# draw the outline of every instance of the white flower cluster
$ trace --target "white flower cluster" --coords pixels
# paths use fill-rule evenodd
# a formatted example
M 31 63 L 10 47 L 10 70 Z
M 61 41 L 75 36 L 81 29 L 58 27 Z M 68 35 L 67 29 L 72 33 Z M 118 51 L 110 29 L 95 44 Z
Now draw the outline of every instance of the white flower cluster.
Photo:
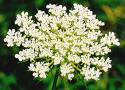
M 33 76 L 35 77 L 46 78 L 46 72 L 50 71 L 49 70 L 49 63 L 39 62 L 35 62 L 37 63 L 31 63 L 29 67 L 29 70 L 32 71 L 33 71 Z
M 104 55 L 108 54 L 112 50 L 109 48 L 113 45 L 117 45 L 118 47 L 120 44 L 118 39 L 116 38 L 114 33 L 112 32 L 105 34 L 101 32 L 100 27 L 104 25 L 104 23 L 98 20 L 96 17 L 88 8 L 78 4 L 74 4 L 74 9 L 67 11 L 66 7 L 64 7 L 61 5 L 54 5 L 50 4 L 46 6 L 48 10 L 48 13 L 43 12 L 45 11 L 38 10 L 38 12 L 35 16 L 35 18 L 33 21 L 32 16 L 29 16 L 27 12 L 21 12 L 23 13 L 17 15 L 15 23 L 20 28 L 16 31 L 15 29 L 9 30 L 6 37 L 3 41 L 7 42 L 7 46 L 11 47 L 15 45 L 19 46 L 24 47 L 22 51 L 21 51 L 14 56 L 20 60 L 18 61 L 25 61 L 29 60 L 31 64 L 30 63 L 29 70 L 34 72 L 33 73 L 34 78 L 35 77 L 46 78 L 47 74 L 51 69 L 57 65 L 60 67 L 60 74 L 62 77 L 66 77 L 70 80 L 72 80 L 75 76 L 78 73 L 84 76 L 84 79 L 88 80 L 91 79 L 98 80 L 101 73 L 106 72 L 107 72 L 110 67 L 111 69 L 111 61 L 109 58 L 105 59 Z
M 68 64 L 67 63 L 63 64 L 60 68 L 61 74 L 61 76 L 66 76 L 67 75 L 69 80 L 73 80 L 72 79 L 74 76 L 73 71 L 74 73 L 74 68 L 70 65 L 72 64 Z

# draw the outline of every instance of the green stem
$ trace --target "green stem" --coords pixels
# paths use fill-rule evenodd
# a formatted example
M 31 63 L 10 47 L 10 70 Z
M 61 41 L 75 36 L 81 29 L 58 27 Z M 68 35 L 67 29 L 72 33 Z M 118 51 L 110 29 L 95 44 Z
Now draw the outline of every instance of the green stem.
M 71 64 L 74 68 L 80 72 L 81 71 L 72 61 Z
M 59 70 L 58 72 L 58 68 L 57 66 L 54 79 L 53 83 L 52 90 L 56 90 L 56 86 L 58 78 Z

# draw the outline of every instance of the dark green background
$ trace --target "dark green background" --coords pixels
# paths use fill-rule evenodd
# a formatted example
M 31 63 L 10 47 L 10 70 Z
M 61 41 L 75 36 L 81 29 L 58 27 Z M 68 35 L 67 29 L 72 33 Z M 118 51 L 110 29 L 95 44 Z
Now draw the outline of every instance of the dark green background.
M 0 0 L 0 90 L 51 90 L 54 75 L 52 74 L 54 73 L 50 73 L 47 79 L 39 81 L 33 78 L 31 72 L 28 72 L 27 63 L 21 63 L 16 59 L 14 58 L 14 54 L 18 52 L 19 48 L 16 47 L 12 48 L 8 48 L 4 42 L 3 41 L 9 28 L 13 28 L 15 27 L 14 23 L 16 16 L 16 14 L 22 12 L 22 11 L 26 11 L 30 13 L 30 15 L 34 15 L 37 11 L 38 9 L 42 10 L 46 10 L 45 7 L 47 4 L 52 3 L 59 4 L 67 6 L 68 9 L 72 8 L 73 4 L 74 3 L 78 3 L 88 7 L 97 15 L 98 19 L 103 21 L 107 24 L 102 28 L 102 30 L 115 32 L 117 36 L 120 40 L 121 45 L 118 47 L 114 47 L 113 46 L 112 51 L 109 55 L 109 56 L 112 60 L 112 68 L 109 72 L 102 75 L 99 81 L 95 82 L 96 81 L 91 81 L 87 82 L 82 79 L 84 78 L 79 78 L 75 80 L 71 81 L 66 81 L 65 79 L 59 78 L 57 85 L 57 90 L 125 90 L 125 0 Z

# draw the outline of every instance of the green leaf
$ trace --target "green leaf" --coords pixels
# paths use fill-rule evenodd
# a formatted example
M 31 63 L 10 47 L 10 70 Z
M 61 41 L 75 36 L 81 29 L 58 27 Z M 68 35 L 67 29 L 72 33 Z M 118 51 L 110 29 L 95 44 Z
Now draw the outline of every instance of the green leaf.
M 43 5 L 45 1 L 46 0 L 34 0 L 36 6 L 39 7 Z

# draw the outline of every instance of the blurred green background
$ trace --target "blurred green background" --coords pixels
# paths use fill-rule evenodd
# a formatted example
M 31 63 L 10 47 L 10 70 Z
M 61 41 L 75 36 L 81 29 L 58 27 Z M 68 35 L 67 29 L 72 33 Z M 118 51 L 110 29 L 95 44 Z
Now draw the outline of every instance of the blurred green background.
M 61 78 L 59 78 L 57 85 L 57 90 L 125 90 L 125 0 L 0 0 L 0 90 L 51 90 L 53 80 L 54 76 L 51 72 L 48 77 L 44 80 L 39 81 L 33 78 L 31 72 L 28 72 L 27 63 L 23 63 L 18 62 L 18 60 L 14 58 L 14 54 L 18 52 L 19 48 L 16 47 L 12 48 L 8 48 L 4 42 L 3 41 L 9 28 L 13 28 L 15 27 L 14 23 L 16 16 L 16 14 L 21 12 L 22 11 L 26 11 L 33 15 L 37 12 L 38 9 L 45 10 L 45 6 L 50 3 L 59 4 L 67 6 L 68 9 L 72 8 L 73 3 L 78 3 L 88 7 L 97 15 L 98 19 L 103 21 L 107 24 L 101 28 L 106 31 L 111 31 L 115 32 L 121 43 L 120 47 L 114 47 L 113 46 L 112 51 L 109 55 L 109 56 L 112 60 L 112 68 L 109 72 L 104 74 L 100 79 L 100 80 L 96 82 L 94 81 L 85 82 L 82 77 L 77 80 L 69 81 L 67 81 Z

